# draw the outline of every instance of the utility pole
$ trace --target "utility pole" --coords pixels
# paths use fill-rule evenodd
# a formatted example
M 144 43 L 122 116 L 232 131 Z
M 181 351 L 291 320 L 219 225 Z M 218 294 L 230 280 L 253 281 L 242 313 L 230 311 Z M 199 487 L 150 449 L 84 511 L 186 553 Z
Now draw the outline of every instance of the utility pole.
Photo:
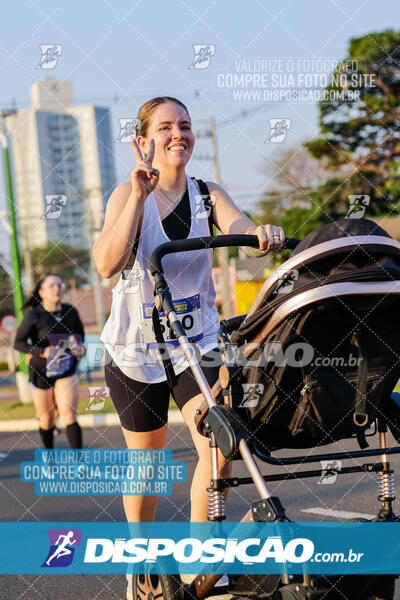
M 23 318 L 23 312 L 22 308 L 23 302 L 23 292 L 21 278 L 21 273 L 15 214 L 11 171 L 5 117 L 16 113 L 15 109 L 6 110 L 0 109 L 0 119 L 1 123 L 0 132 L 0 141 L 3 148 L 6 187 L 8 200 L 9 223 L 11 230 L 11 234 L 10 238 L 11 244 L 11 254 L 13 274 L 13 294 L 14 308 L 17 324 L 20 324 Z M 25 361 L 25 355 L 20 352 L 20 358 L 19 371 L 16 372 L 16 382 L 21 403 L 27 404 L 31 402 L 31 396 L 28 379 L 28 366 Z
M 222 297 L 223 301 L 222 310 L 222 316 L 226 319 L 233 316 L 232 308 L 230 283 L 228 265 L 229 267 L 228 248 L 226 247 L 222 247 L 217 249 L 216 248 L 218 264 L 221 270 L 222 290 Z M 218 158 L 217 145 L 215 127 L 215 122 L 213 117 L 210 117 L 210 135 L 213 153 L 213 160 L 215 180 L 217 184 L 220 184 L 220 178 Z
M 33 290 L 34 284 L 32 269 L 31 254 L 29 246 L 29 237 L 27 229 L 26 218 L 20 219 L 21 228 L 23 231 L 23 246 L 22 250 L 23 254 L 24 274 L 24 283 L 27 290 Z

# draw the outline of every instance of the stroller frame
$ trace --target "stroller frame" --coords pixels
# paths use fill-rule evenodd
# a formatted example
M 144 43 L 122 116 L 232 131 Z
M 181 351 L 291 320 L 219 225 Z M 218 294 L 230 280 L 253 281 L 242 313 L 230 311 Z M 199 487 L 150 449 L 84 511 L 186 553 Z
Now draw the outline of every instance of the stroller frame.
M 174 308 L 162 266 L 162 257 L 170 253 L 230 246 L 243 246 L 258 247 L 259 243 L 257 236 L 241 235 L 222 235 L 214 237 L 180 240 L 165 243 L 156 248 L 151 257 L 150 266 L 155 283 L 155 304 L 158 311 L 165 314 L 196 379 L 204 398 L 203 404 L 196 412 L 195 419 L 198 431 L 209 438 L 211 458 L 211 484 L 207 489 L 209 497 L 208 520 L 221 521 L 226 518 L 223 491 L 227 488 L 254 483 L 260 496 L 243 518 L 242 522 L 257 521 L 286 521 L 285 511 L 278 497 L 272 496 L 266 482 L 322 476 L 323 469 L 305 470 L 301 472 L 263 476 L 255 460 L 253 453 L 265 462 L 277 466 L 283 466 L 331 460 L 363 458 L 379 456 L 381 462 L 344 467 L 340 470 L 331 469 L 338 474 L 362 472 L 375 472 L 379 474 L 381 508 L 375 521 L 392 521 L 396 519 L 392 509 L 392 503 L 394 499 L 393 474 L 389 462 L 388 455 L 400 453 L 400 447 L 388 447 L 386 422 L 380 417 L 376 420 L 380 448 L 345 452 L 334 452 L 290 458 L 277 458 L 264 454 L 255 444 L 249 444 L 249 437 L 244 424 L 234 412 L 231 397 L 228 405 L 217 403 L 216 398 L 229 387 L 231 375 L 229 368 L 229 335 L 248 316 L 254 313 L 266 292 L 282 275 L 275 271 L 264 283 L 248 314 L 223 321 L 218 333 L 219 346 L 228 353 L 220 372 L 220 377 L 211 390 L 199 363 L 194 347 L 189 341 Z M 246 358 L 250 357 L 258 345 L 265 340 L 273 328 L 291 313 L 312 302 L 334 296 L 369 294 L 400 294 L 400 281 L 396 281 L 397 287 L 391 282 L 363 283 L 338 283 L 326 285 L 320 289 L 303 292 L 283 303 L 244 351 Z M 391 248 L 400 249 L 400 243 L 392 239 L 369 235 L 367 243 L 365 236 L 355 236 L 321 243 L 287 260 L 283 268 L 288 271 L 312 261 L 315 256 L 327 256 L 341 248 L 350 248 L 361 244 L 382 253 Z M 279 577 L 287 592 L 287 598 L 319 598 L 322 594 L 316 588 L 311 576 L 307 574 L 302 576 L 303 582 L 293 587 L 290 575 L 284 574 Z M 242 459 L 251 477 L 232 477 L 224 479 L 218 477 L 218 447 L 227 459 Z M 192 597 L 205 598 L 220 578 L 219 574 L 197 575 L 186 591 Z M 294 249 L 300 240 L 290 238 L 285 241 L 285 248 Z

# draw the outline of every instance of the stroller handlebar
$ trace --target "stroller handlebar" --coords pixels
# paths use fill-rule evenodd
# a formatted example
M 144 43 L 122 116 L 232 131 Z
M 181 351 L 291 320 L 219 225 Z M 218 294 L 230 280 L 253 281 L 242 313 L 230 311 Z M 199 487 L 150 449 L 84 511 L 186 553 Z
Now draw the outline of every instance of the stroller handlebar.
M 163 273 L 162 264 L 162 259 L 165 255 L 178 252 L 234 246 L 238 247 L 242 246 L 255 247 L 259 247 L 259 242 L 258 237 L 254 235 L 234 234 L 230 235 L 222 235 L 171 241 L 160 245 L 153 252 L 150 259 L 150 267 L 152 275 L 156 273 Z M 294 238 L 287 238 L 281 248 L 293 250 L 301 240 Z
M 300 242 L 301 240 L 297 238 L 286 238 L 283 244 L 282 248 L 285 249 L 294 250 Z

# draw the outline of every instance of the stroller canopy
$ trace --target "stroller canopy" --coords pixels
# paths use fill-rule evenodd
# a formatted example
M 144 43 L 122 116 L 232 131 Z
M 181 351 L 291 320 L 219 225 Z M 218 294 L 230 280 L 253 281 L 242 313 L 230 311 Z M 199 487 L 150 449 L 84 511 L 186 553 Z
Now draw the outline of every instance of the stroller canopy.
M 310 302 L 319 302 L 329 297 L 352 294 L 388 294 L 400 292 L 400 244 L 373 221 L 366 219 L 344 219 L 324 226 L 312 232 L 301 241 L 290 258 L 266 280 L 245 320 L 235 336 L 235 342 L 253 335 L 281 305 L 287 305 L 287 310 L 280 310 L 280 320 Z M 342 284 L 350 283 L 361 284 L 375 283 L 374 287 L 367 286 L 349 287 Z M 301 294 L 314 291 L 302 297 L 300 302 L 293 302 L 293 298 Z M 323 292 L 315 293 L 316 289 L 321 289 L 329 285 L 331 286 Z M 274 326 L 278 325 L 275 318 Z

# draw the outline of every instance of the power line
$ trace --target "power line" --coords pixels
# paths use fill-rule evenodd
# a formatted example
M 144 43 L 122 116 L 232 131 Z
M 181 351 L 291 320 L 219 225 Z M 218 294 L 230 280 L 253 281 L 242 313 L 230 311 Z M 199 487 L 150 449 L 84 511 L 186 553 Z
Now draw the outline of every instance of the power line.
M 141 95 L 135 96 L 124 96 L 121 98 L 117 96 L 111 97 L 102 97 L 76 98 L 75 97 L 73 107 L 81 104 L 95 104 L 100 102 L 110 105 L 107 107 L 111 109 L 116 106 L 138 100 L 142 100 L 149 95 Z M 263 111 L 268 104 L 261 106 L 257 106 L 252 109 L 243 109 L 238 113 L 220 122 L 216 121 L 215 126 L 218 129 L 231 125 L 241 120 L 251 116 L 255 113 Z M 16 100 L 14 97 L 11 102 L 3 101 L 0 100 L 0 105 L 4 106 L 9 105 L 16 109 L 23 107 L 32 107 L 31 100 Z M 209 123 L 209 120 L 205 118 L 200 118 L 195 121 L 198 123 Z

